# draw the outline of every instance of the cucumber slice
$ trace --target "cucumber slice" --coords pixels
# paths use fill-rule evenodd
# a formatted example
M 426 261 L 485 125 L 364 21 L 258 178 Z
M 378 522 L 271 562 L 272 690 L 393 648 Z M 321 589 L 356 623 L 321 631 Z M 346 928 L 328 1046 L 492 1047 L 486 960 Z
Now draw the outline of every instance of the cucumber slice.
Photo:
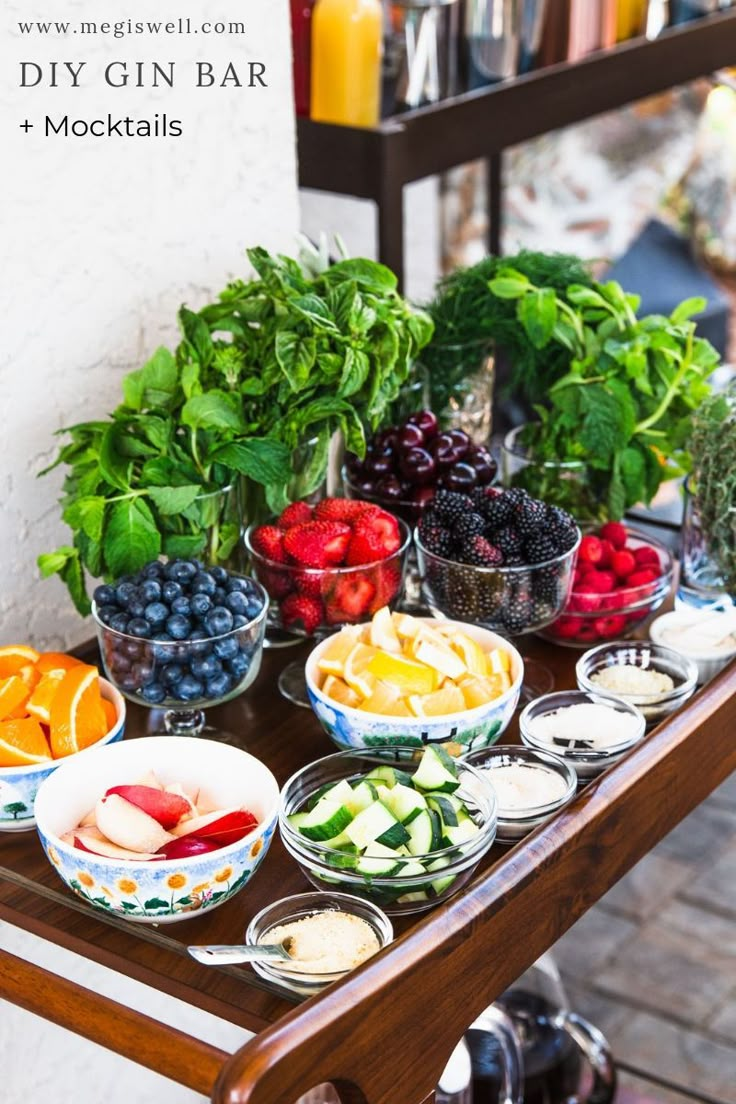
M 298 827 L 299 832 L 310 840 L 320 842 L 331 839 L 344 831 L 353 820 L 351 812 L 342 804 L 338 801 L 334 801 L 327 795 L 321 798 L 315 806 L 301 821 Z
M 406 858 L 400 861 L 400 868 L 396 871 L 397 875 L 403 878 L 412 877 L 420 877 L 425 875 L 426 871 L 424 865 L 415 859 Z
M 427 808 L 427 801 L 423 795 L 410 787 L 399 783 L 391 790 L 387 792 L 384 802 L 398 820 L 407 827 L 419 814 Z
M 407 842 L 408 851 L 413 855 L 427 855 L 432 849 L 434 836 L 432 819 L 428 810 L 424 809 L 406 827 L 410 838 Z
M 394 816 L 387 807 L 378 800 L 359 813 L 346 828 L 346 832 L 351 841 L 362 851 L 375 840 L 386 846 L 395 848 L 407 842 L 409 837 L 407 831 Z
M 454 806 L 450 799 L 450 795 L 436 794 L 427 794 L 427 802 L 430 808 L 437 812 L 440 818 L 445 826 L 454 827 L 458 826 L 458 812 Z
M 365 854 L 357 861 L 355 868 L 357 872 L 370 877 L 381 877 L 392 876 L 400 871 L 400 856 L 392 849 L 375 842 L 370 844 Z
M 428 900 L 429 896 L 427 892 L 423 890 L 412 892 L 403 894 L 396 899 L 396 903 L 400 904 L 405 903 L 421 902 Z
M 350 809 L 354 798 L 354 792 L 349 782 L 345 778 L 333 784 L 323 796 L 328 796 L 331 800 L 336 801 Z
M 429 890 L 432 895 L 439 896 L 449 888 L 456 879 L 456 875 L 448 875 L 431 880 Z M 440 857 L 427 865 L 427 871 L 432 872 L 443 869 L 450 864 L 450 860 L 446 857 Z
M 430 746 L 425 749 L 418 767 L 413 777 L 413 785 L 425 791 L 434 791 L 444 793 L 452 793 L 461 785 L 456 775 L 454 764 L 451 758 L 439 748 Z M 443 760 L 447 760 L 448 767 Z
M 365 776 L 365 780 L 369 781 L 373 783 L 379 782 L 392 788 L 397 784 L 407 785 L 411 786 L 411 776 L 400 769 L 389 766 L 380 766 L 375 768 Z
M 480 830 L 470 818 L 461 821 L 456 827 L 445 826 L 443 833 L 443 842 L 444 846 L 455 846 L 468 842 L 478 835 Z
M 439 815 L 434 809 L 428 809 L 428 813 L 432 826 L 432 845 L 430 849 L 432 851 L 440 849 L 443 845 L 442 841 L 443 835 L 443 825 Z
M 367 808 L 377 800 L 379 796 L 376 787 L 367 780 L 363 780 L 350 788 L 350 795 L 344 802 L 351 810 L 355 816 L 364 809 Z

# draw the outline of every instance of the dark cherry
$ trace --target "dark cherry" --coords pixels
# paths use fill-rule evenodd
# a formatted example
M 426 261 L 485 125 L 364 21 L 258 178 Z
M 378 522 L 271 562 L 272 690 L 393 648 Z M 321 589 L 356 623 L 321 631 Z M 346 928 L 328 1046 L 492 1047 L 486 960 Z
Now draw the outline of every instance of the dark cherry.
M 422 510 L 432 501 L 436 493 L 436 488 L 432 486 L 421 486 L 415 488 L 411 494 L 413 504 Z
M 394 458 L 390 455 L 382 456 L 378 455 L 370 458 L 366 463 L 365 467 L 368 475 L 377 479 L 381 479 L 394 473 Z
M 375 440 L 376 444 L 379 448 L 394 451 L 396 446 L 399 430 L 396 426 L 389 426 L 382 430 L 376 435 Z
M 350 454 L 346 460 L 346 470 L 352 482 L 355 482 L 361 479 L 365 474 L 365 464 L 354 454 Z
M 418 448 L 424 445 L 425 441 L 424 435 L 421 429 L 416 425 L 407 422 L 399 431 L 397 438 L 397 444 L 400 449 L 407 450 Z
M 428 450 L 435 460 L 439 472 L 447 471 L 460 458 L 456 455 L 454 441 L 446 434 L 440 434 L 431 441 L 428 446 Z
M 400 469 L 403 476 L 411 483 L 418 485 L 431 483 L 436 475 L 436 466 L 434 460 L 428 451 L 422 448 L 413 448 L 404 453 L 400 461 Z
M 468 464 L 460 462 L 455 464 L 451 470 L 443 475 L 442 480 L 442 484 L 446 489 L 454 491 L 467 491 L 473 488 L 477 485 L 477 477 L 474 468 Z
M 363 479 L 356 485 L 358 490 L 361 495 L 367 497 L 375 495 L 376 484 L 371 480 Z
M 497 466 L 492 457 L 488 462 L 485 458 L 476 456 L 468 461 L 475 471 L 477 478 L 478 484 L 485 485 L 493 481 L 497 471 Z
M 422 410 L 411 415 L 407 419 L 407 424 L 417 425 L 423 433 L 425 441 L 429 441 L 438 434 L 438 420 L 436 415 L 431 410 Z
M 480 445 L 471 445 L 468 452 L 468 461 L 472 463 L 477 458 L 482 458 L 487 462 L 491 462 L 493 458 L 491 452 L 486 446 Z
M 464 446 L 466 451 L 471 447 L 472 442 L 465 431 L 457 428 L 452 428 L 446 432 L 458 446 Z
M 391 475 L 381 480 L 376 484 L 375 491 L 376 495 L 391 500 L 401 500 L 403 493 L 402 484 L 395 475 Z

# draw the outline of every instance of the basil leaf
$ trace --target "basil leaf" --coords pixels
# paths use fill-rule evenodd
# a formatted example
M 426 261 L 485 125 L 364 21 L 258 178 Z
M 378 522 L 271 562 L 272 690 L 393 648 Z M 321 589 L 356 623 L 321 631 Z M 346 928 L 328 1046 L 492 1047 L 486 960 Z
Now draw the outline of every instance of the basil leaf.
M 338 393 L 341 398 L 346 398 L 356 393 L 362 388 L 368 377 L 370 370 L 370 361 L 366 353 L 348 346 L 345 353 L 345 358 Z
M 188 485 L 176 486 L 150 487 L 147 492 L 160 513 L 166 516 L 181 513 L 190 506 L 202 491 L 201 485 Z
M 398 283 L 396 275 L 387 267 L 377 262 L 361 258 L 345 260 L 331 266 L 324 274 L 324 279 L 330 286 L 345 280 L 353 280 L 358 284 L 372 291 L 379 293 L 391 292 L 396 290 Z
M 551 340 L 557 321 L 556 295 L 552 288 L 541 288 L 528 294 L 518 301 L 517 308 L 517 315 L 533 346 L 538 349 L 544 348 Z
M 300 392 L 309 384 L 310 373 L 316 359 L 316 343 L 314 338 L 303 338 L 294 332 L 282 331 L 276 334 L 275 347 L 275 357 L 293 392 Z
M 157 558 L 161 551 L 161 537 L 151 510 L 141 498 L 118 501 L 112 505 L 104 539 L 104 553 L 108 568 L 113 577 L 136 572 L 149 561 Z

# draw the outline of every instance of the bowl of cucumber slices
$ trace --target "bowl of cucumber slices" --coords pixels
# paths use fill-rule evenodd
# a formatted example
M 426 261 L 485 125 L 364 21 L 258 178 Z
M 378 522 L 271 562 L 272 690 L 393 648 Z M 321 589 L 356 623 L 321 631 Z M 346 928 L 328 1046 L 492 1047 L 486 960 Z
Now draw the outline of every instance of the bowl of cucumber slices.
M 311 884 L 319 889 L 346 892 L 370 901 L 391 915 L 421 912 L 450 897 L 465 885 L 496 837 L 497 805 L 494 790 L 486 774 L 448 755 L 441 746 L 431 745 L 421 750 L 411 746 L 344 751 L 325 757 L 295 773 L 282 788 L 279 818 L 282 841 Z

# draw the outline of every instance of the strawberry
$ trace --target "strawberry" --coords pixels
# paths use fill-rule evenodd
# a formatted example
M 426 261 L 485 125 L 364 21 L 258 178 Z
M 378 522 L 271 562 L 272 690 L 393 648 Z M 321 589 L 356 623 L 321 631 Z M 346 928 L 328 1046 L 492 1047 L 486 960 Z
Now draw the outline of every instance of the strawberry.
M 293 580 L 290 570 L 282 570 L 276 567 L 264 568 L 259 565 L 257 571 L 257 577 L 264 587 L 271 598 L 279 600 L 290 594 L 293 588 Z
M 265 558 L 277 563 L 286 563 L 287 559 L 283 544 L 284 535 L 279 527 L 272 525 L 262 525 L 253 532 L 251 543 L 256 552 Z
M 376 593 L 376 588 L 369 578 L 360 572 L 350 572 L 340 576 L 330 596 L 327 608 L 327 619 L 329 623 L 335 624 L 360 621 L 366 614 Z
M 661 573 L 661 564 L 659 555 L 655 548 L 648 545 L 644 545 L 633 550 L 633 553 L 637 568 L 650 567 L 659 574 Z
M 346 565 L 357 566 L 385 559 L 395 553 L 401 545 L 400 531 L 396 518 L 384 510 L 379 509 L 375 513 L 365 514 L 357 518 L 353 526 L 353 531 L 346 557 Z
M 311 521 L 313 517 L 313 508 L 304 502 L 293 502 L 284 509 L 279 517 L 277 524 L 280 529 L 285 531 L 295 525 L 307 523 Z
M 600 537 L 605 540 L 609 541 L 617 551 L 625 548 L 627 541 L 627 533 L 624 525 L 619 522 L 611 521 L 604 524 L 600 530 Z
M 372 579 L 375 589 L 375 596 L 368 611 L 372 614 L 382 607 L 393 603 L 401 589 L 403 576 L 401 566 L 395 562 L 377 565 L 372 572 Z
M 322 500 L 317 504 L 314 514 L 315 520 L 337 521 L 349 524 L 366 512 L 377 512 L 379 507 L 365 501 L 340 498 L 328 498 Z
M 627 579 L 630 574 L 635 570 L 636 562 L 632 553 L 628 550 L 621 550 L 616 552 L 612 558 L 612 568 L 616 575 L 621 579 Z
M 603 553 L 602 543 L 599 538 L 593 535 L 587 535 L 582 538 L 578 554 L 578 558 L 581 563 L 596 565 L 600 563 Z
M 308 635 L 312 635 L 324 620 L 324 607 L 318 599 L 304 595 L 290 594 L 282 603 L 280 607 L 281 620 L 284 628 L 289 629 L 300 628 Z
M 317 598 L 321 598 L 325 583 L 329 576 L 327 572 L 312 569 L 296 572 L 294 577 L 295 587 L 298 592 L 302 594 Z
M 308 567 L 321 568 L 342 563 L 351 540 L 351 531 L 349 526 L 339 522 L 314 521 L 293 526 L 284 534 L 284 547 L 289 556 L 298 563 Z

